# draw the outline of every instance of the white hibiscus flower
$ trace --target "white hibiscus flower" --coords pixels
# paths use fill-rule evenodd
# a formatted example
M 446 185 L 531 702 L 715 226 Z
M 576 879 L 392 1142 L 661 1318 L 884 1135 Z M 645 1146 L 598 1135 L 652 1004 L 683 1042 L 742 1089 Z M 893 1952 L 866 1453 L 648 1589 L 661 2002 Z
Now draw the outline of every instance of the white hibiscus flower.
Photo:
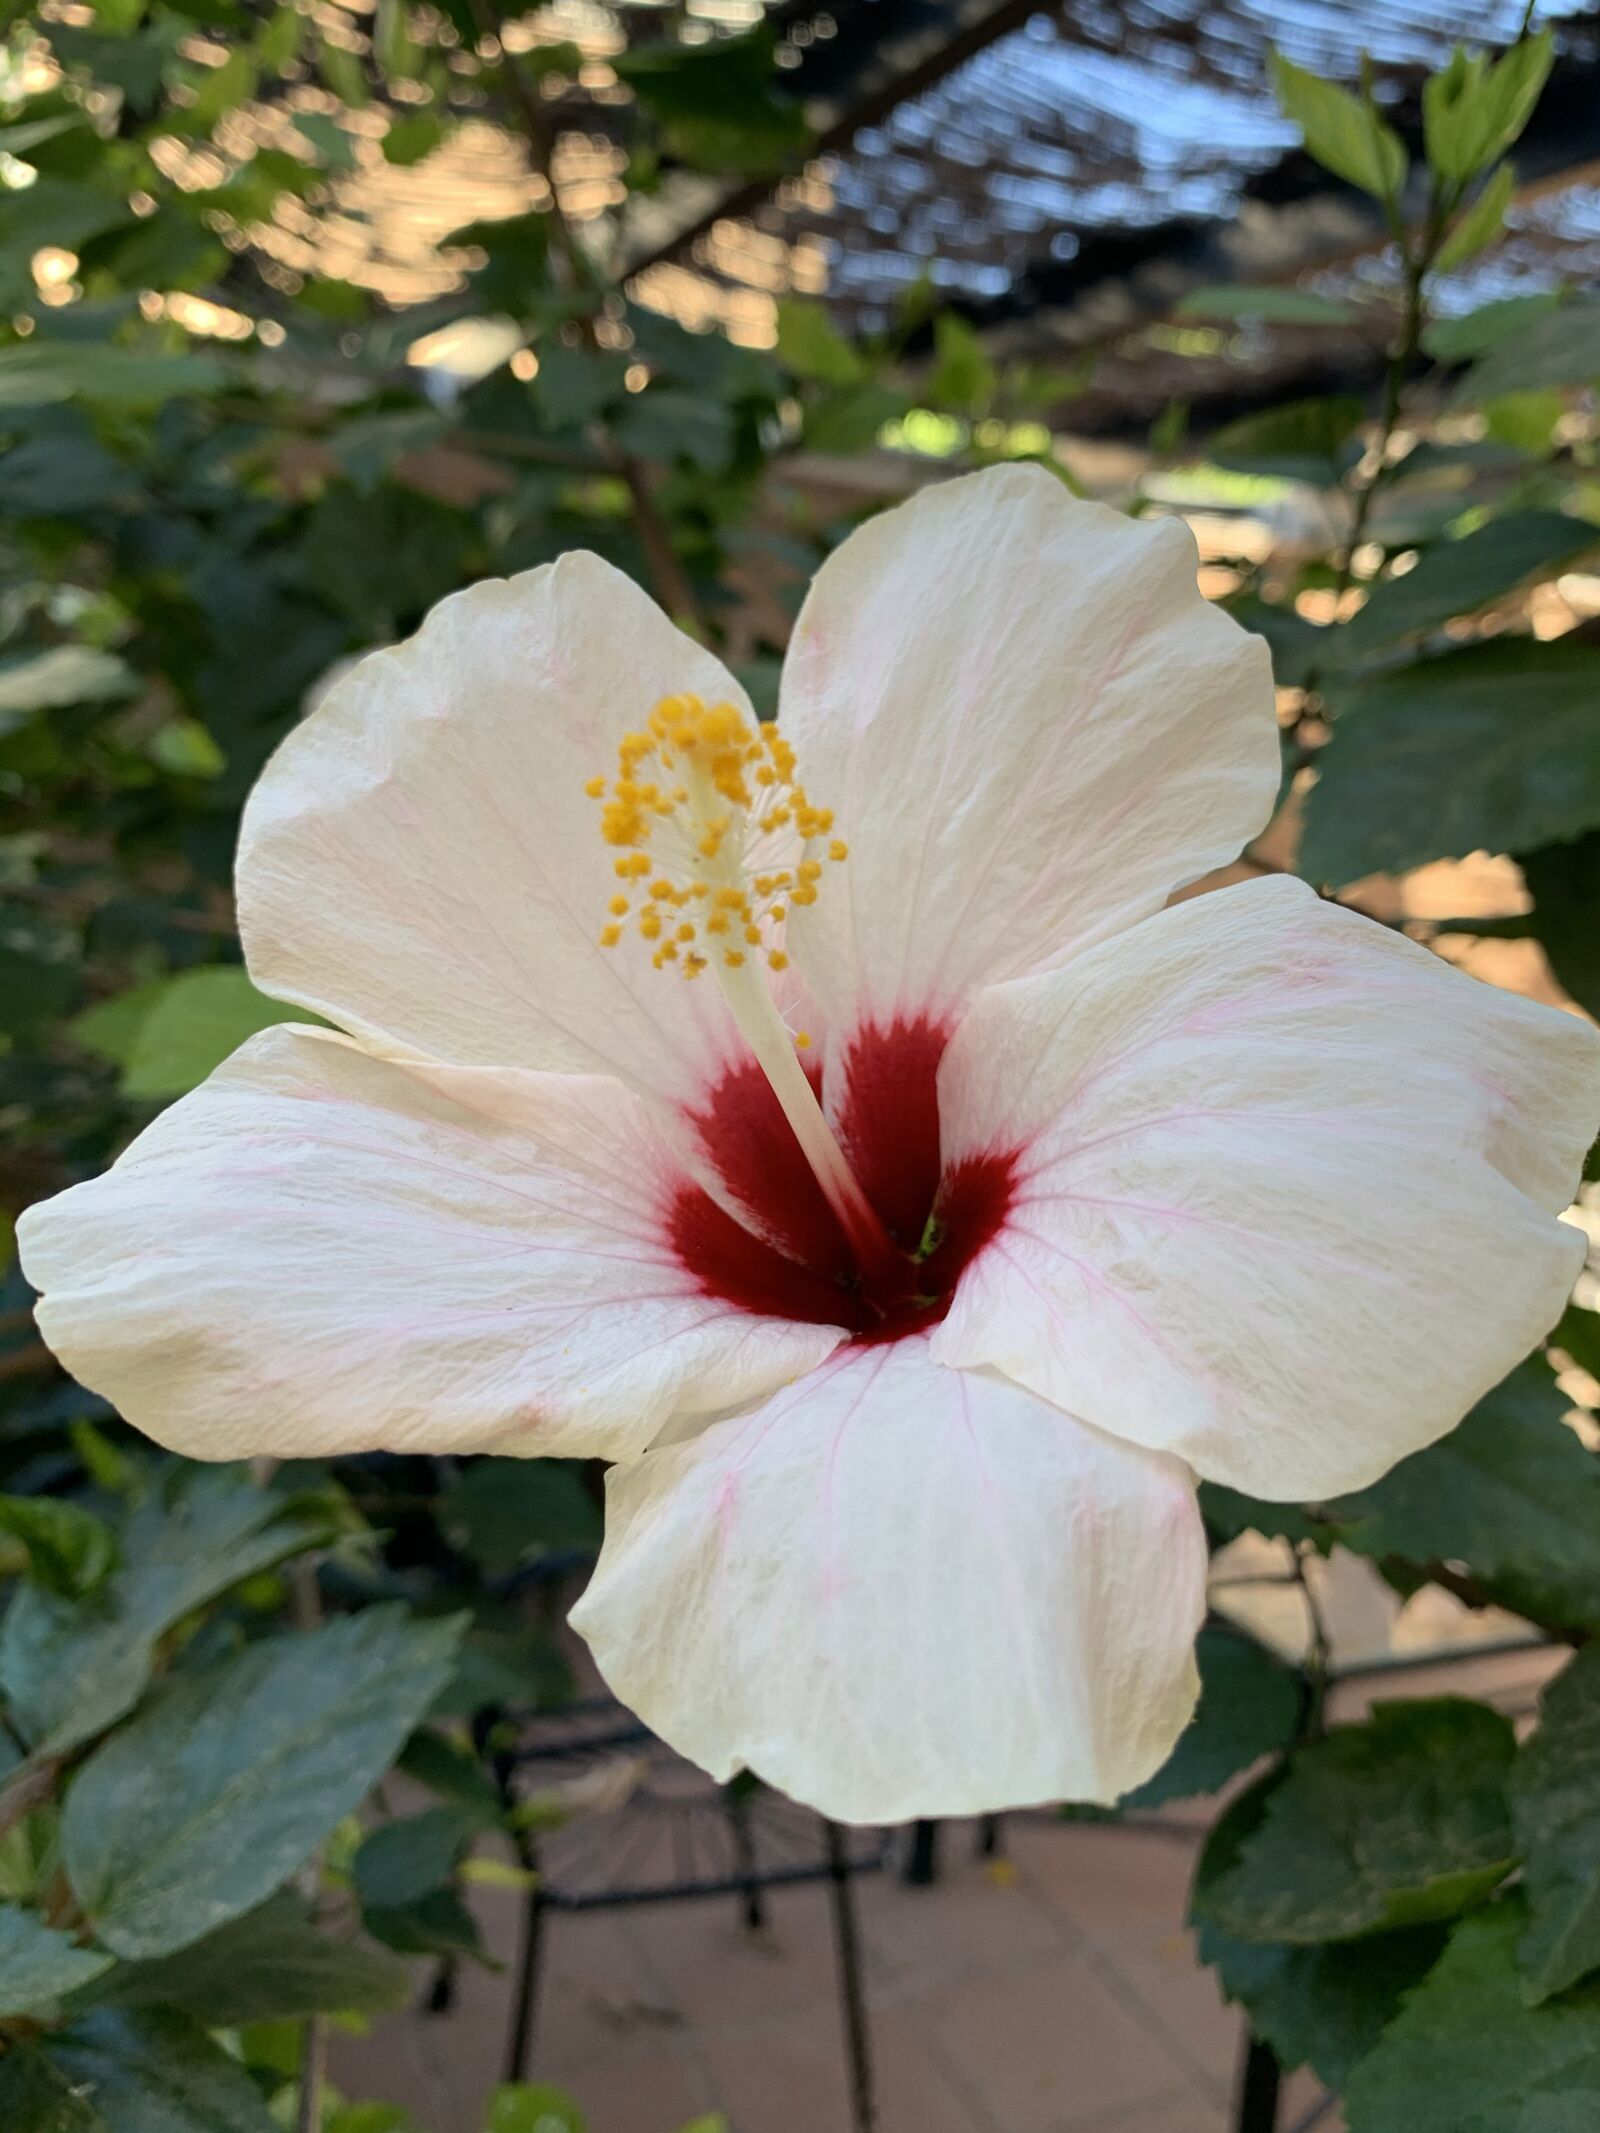
M 1170 891 L 1233 857 L 1273 806 L 1279 758 L 1267 650 L 1199 596 L 1189 533 L 1072 500 L 1045 471 L 1011 467 L 934 488 L 854 534 L 821 571 L 796 628 L 774 739 L 730 675 L 612 568 L 588 554 L 446 599 L 410 642 L 364 660 L 280 749 L 249 803 L 238 862 L 244 945 L 256 983 L 340 1026 L 267 1030 L 142 1135 L 110 1172 L 29 1213 L 21 1237 L 46 1336 L 70 1368 L 155 1438 L 192 1456 L 331 1455 L 370 1447 L 602 1456 L 613 1465 L 604 1553 L 575 1619 L 614 1690 L 670 1742 L 719 1777 L 744 1765 L 837 1818 L 883 1822 L 1067 1798 L 1110 1802 L 1158 1767 L 1192 1708 L 1206 1564 L 1195 1476 L 1280 1499 L 1356 1488 L 1443 1432 L 1550 1326 L 1572 1282 L 1583 1240 L 1560 1222 L 1600 1103 L 1594 1029 L 1460 976 L 1421 948 L 1280 878 L 1166 906 Z

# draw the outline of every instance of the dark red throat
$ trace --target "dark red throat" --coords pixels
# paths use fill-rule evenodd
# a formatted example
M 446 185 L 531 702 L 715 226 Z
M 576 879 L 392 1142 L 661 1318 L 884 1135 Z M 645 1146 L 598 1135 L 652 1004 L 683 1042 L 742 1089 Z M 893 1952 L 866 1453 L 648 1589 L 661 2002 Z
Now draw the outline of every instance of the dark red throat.
M 945 1171 L 941 1162 L 937 1072 L 950 1030 L 924 1017 L 863 1025 L 827 1067 L 837 1135 L 852 1169 L 902 1256 L 893 1270 L 862 1271 L 762 1072 L 753 1059 L 730 1069 L 692 1118 L 705 1150 L 746 1219 L 738 1221 L 698 1186 L 683 1180 L 675 1186 L 667 1213 L 669 1236 L 679 1260 L 706 1293 L 752 1313 L 849 1327 L 862 1343 L 895 1340 L 924 1330 L 945 1317 L 959 1273 L 999 1230 L 1012 1196 L 1015 1160 L 1011 1155 L 970 1159 Z M 821 1072 L 811 1072 L 813 1086 L 823 1095 Z

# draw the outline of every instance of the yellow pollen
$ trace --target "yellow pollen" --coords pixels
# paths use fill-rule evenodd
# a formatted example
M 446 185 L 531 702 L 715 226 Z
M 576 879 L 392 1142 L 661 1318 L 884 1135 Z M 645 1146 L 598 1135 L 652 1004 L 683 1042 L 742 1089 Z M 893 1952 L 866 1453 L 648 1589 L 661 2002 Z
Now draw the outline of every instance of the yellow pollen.
M 812 1040 L 809 1033 L 802 1030 L 795 1034 L 795 1040 L 796 1047 L 803 1050 L 809 1048 Z
M 589 777 L 584 792 L 598 804 L 600 837 L 614 849 L 613 873 L 637 898 L 617 893 L 607 903 L 612 923 L 599 935 L 605 946 L 616 946 L 631 929 L 650 947 L 655 968 L 674 962 L 690 977 L 709 966 L 705 953 L 678 953 L 696 939 L 696 928 L 678 918 L 694 902 L 708 905 L 702 928 L 709 936 L 739 938 L 777 971 L 788 966 L 782 951 L 766 945 L 791 908 L 815 902 L 825 863 L 846 857 L 844 840 L 831 836 L 833 813 L 814 805 L 798 779 L 795 751 L 774 725 L 758 725 L 736 706 L 684 694 L 662 697 L 638 727 L 619 741 L 614 775 Z M 785 831 L 794 848 L 784 864 L 751 876 L 744 869 L 752 839 Z M 746 960 L 742 947 L 725 946 L 719 965 L 739 971 Z
M 782 950 L 771 950 L 767 958 L 769 968 L 775 972 L 780 972 L 788 967 L 788 957 Z M 809 1039 L 802 1039 L 803 1042 L 809 1042 Z

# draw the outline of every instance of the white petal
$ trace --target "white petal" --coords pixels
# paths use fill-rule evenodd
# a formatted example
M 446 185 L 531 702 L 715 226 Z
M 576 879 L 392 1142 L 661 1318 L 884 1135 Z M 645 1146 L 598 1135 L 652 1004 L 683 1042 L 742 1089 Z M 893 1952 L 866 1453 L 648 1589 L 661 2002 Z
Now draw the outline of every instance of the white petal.
M 574 1619 L 613 1690 L 674 1746 L 722 1780 L 744 1765 L 794 1797 L 841 1821 L 886 1823 L 1065 1799 L 1111 1801 L 1160 1765 L 1191 1710 L 1197 1688 L 1191 1648 L 1203 1611 L 1205 1549 L 1190 1476 L 1180 1463 L 1118 1444 L 997 1377 L 938 1369 L 922 1339 L 845 1351 L 759 1409 L 611 1473 L 604 1553 Z
M 708 1300 L 670 1256 L 657 1215 L 671 1175 L 637 1098 L 602 1078 L 430 1070 L 432 1086 L 330 1034 L 279 1026 L 252 1040 L 198 1090 L 163 1114 L 108 1173 L 29 1211 L 18 1228 L 25 1271 L 45 1293 L 37 1315 L 45 1338 L 71 1371 L 153 1438 L 191 1456 L 324 1455 L 370 1448 L 633 1456 L 665 1422 L 757 1398 L 823 1358 L 841 1336 L 833 1329 L 752 1316 Z
M 826 871 L 817 905 L 796 914 L 791 939 L 813 983 L 847 1030 L 852 1001 L 869 1002 L 877 1018 L 957 1008 L 978 985 L 1041 968 L 1159 908 L 1171 890 L 1232 858 L 1268 819 L 1280 777 L 1269 650 L 1199 594 L 1194 538 L 1179 521 L 1138 521 L 1075 498 L 1045 469 L 1015 465 L 936 485 L 858 530 L 824 565 L 802 610 L 784 672 L 780 713 L 812 801 L 833 810 L 850 858 Z
M 718 990 L 650 969 L 648 946 L 633 935 L 609 952 L 596 943 L 618 885 L 586 780 L 615 774 L 618 741 L 668 692 L 749 705 L 720 662 L 678 631 L 635 584 L 595 556 L 579 552 L 512 580 L 485 581 L 440 603 L 411 640 L 364 660 L 341 680 L 270 761 L 245 810 L 238 859 L 240 919 L 251 974 L 264 991 L 322 1013 L 382 1051 L 425 1052 L 456 1063 L 613 1073 L 680 1098 L 705 1080 L 707 1059 L 733 1041 Z
M 1311 1500 L 1368 1484 L 1399 1458 L 1439 1437 L 1551 1327 L 1582 1259 L 1582 1237 L 1560 1221 L 1600 1111 L 1600 1037 L 1588 1023 L 1476 983 L 1409 941 L 1282 879 L 1241 884 L 1173 908 L 1057 972 L 983 996 L 953 1042 L 940 1074 L 946 1160 L 1020 1148 L 1018 1195 L 1001 1234 L 965 1272 L 934 1348 L 948 1362 L 993 1365 L 1121 1437 L 1178 1452 L 1204 1476 L 1270 1499 Z

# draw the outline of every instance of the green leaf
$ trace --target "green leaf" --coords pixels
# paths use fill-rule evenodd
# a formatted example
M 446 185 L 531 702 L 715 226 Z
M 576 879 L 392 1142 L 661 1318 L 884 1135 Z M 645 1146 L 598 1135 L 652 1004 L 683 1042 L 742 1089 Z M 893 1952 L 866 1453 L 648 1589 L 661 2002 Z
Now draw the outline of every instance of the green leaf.
M 1246 1942 L 1206 1924 L 1199 1935 L 1199 1956 L 1216 1968 L 1223 1995 L 1246 2010 L 1252 2033 L 1270 2045 L 1286 2069 L 1308 2064 L 1330 2087 L 1342 2087 L 1352 2067 L 1372 2049 L 1406 1994 L 1421 1982 L 1445 1945 L 1445 1929 L 1435 1925 L 1370 1936 L 1356 1942 L 1303 1946 Z
M 11 1718 L 40 1755 L 65 1753 L 103 1731 L 134 1706 L 150 1677 L 156 1640 L 191 1611 L 250 1576 L 326 1536 L 326 1518 L 294 1500 L 257 1487 L 241 1467 L 192 1467 L 172 1470 L 166 1486 L 134 1508 L 117 1534 L 121 1565 L 91 1598 L 70 1603 L 29 1585 L 15 1595 L 0 1632 L 0 1688 L 9 1700 Z
M 1517 856 L 1535 908 L 1527 928 L 1541 943 L 1555 976 L 1565 991 L 1590 1013 L 1600 1018 L 1600 831 L 1593 831 L 1584 838 Z M 1600 1375 L 1600 1357 L 1584 1365 Z
M 1416 663 L 1372 680 L 1329 684 L 1336 730 L 1317 760 L 1317 781 L 1309 795 L 1299 866 L 1308 879 L 1340 885 L 1377 871 L 1397 871 L 1478 851 L 1536 850 L 1600 824 L 1600 651 L 1579 642 L 1504 636 Z
M 1562 1419 L 1568 1404 L 1543 1359 L 1534 1356 L 1480 1401 L 1452 1434 L 1401 1463 L 1373 1487 L 1327 1507 L 1344 1547 L 1376 1559 L 1397 1558 L 1423 1565 L 1433 1561 L 1462 1563 L 1508 1607 L 1573 1627 L 1600 1626 L 1600 1464 Z
M 399 1607 L 385 1606 L 305 1632 L 265 1639 L 215 1669 L 170 1680 L 94 1754 L 72 1784 L 62 1819 L 63 1858 L 71 1881 L 106 1945 L 129 1960 L 167 1954 L 258 1904 L 294 1871 L 340 1818 L 356 1809 L 449 1676 L 461 1622 L 414 1623 Z
M 835 329 L 824 303 L 811 299 L 784 296 L 777 303 L 777 355 L 798 378 L 844 387 L 860 383 L 868 373 L 860 352 Z
M 1423 98 L 1426 149 L 1430 165 L 1442 179 L 1460 184 L 1499 159 L 1518 140 L 1535 108 L 1554 61 L 1554 40 L 1547 28 L 1516 43 L 1494 64 L 1458 46 L 1449 65 L 1424 83 Z
M 1483 356 L 1457 385 L 1450 399 L 1453 406 L 1478 406 L 1504 395 L 1551 387 L 1564 388 L 1585 385 L 1600 377 L 1600 300 L 1567 302 L 1533 319 L 1524 330 L 1505 339 Z
M 578 1464 L 545 1459 L 518 1460 L 484 1457 L 471 1462 L 441 1500 L 440 1515 L 445 1529 L 481 1564 L 498 1571 L 555 1551 L 597 1548 L 603 1531 L 600 1511 L 584 1486 Z
M 49 1927 L 37 1912 L 9 1903 L 0 1903 L 0 2016 L 20 2015 L 62 1998 L 102 1973 L 113 1961 L 109 1955 L 79 1946 L 71 1934 Z
M 574 2100 L 563 2091 L 544 2084 L 510 2084 L 494 2089 L 489 2099 L 484 2133 L 586 2133 L 586 2120 Z
M 28 1551 L 30 1576 L 44 1589 L 70 1599 L 92 1592 L 112 1568 L 116 1552 L 114 1538 L 104 1521 L 75 1503 L 54 1497 L 0 1495 L 0 1529 L 21 1541 Z
M 1215 433 L 1206 446 L 1208 458 L 1217 465 L 1234 471 L 1325 486 L 1336 485 L 1354 448 L 1355 434 L 1365 417 L 1365 403 L 1356 395 L 1336 395 L 1283 404 L 1239 419 Z
M 351 1871 L 356 1891 L 365 1910 L 403 1909 L 452 1882 L 458 1857 L 477 1825 L 476 1819 L 457 1807 L 439 1806 L 410 1817 L 381 1824 L 367 1835 L 354 1855 Z
M 632 89 L 640 105 L 660 123 L 668 152 L 702 170 L 747 171 L 775 170 L 798 160 L 812 138 L 800 106 L 775 90 L 774 37 L 764 25 L 747 34 L 690 46 L 666 39 L 644 42 L 611 57 L 610 64 Z
M 998 380 L 995 368 L 977 331 L 958 314 L 943 312 L 934 321 L 935 361 L 927 383 L 931 405 L 971 417 L 986 414 L 994 398 Z
M 269 999 L 255 990 L 242 966 L 222 965 L 181 971 L 98 1004 L 74 1019 L 71 1030 L 79 1042 L 121 1064 L 123 1092 L 140 1099 L 164 1099 L 183 1094 L 200 1083 L 250 1036 L 286 1020 L 308 1020 L 305 1010 Z
M 1514 166 L 1508 163 L 1501 166 L 1485 184 L 1473 202 L 1454 224 L 1433 262 L 1436 271 L 1449 272 L 1493 242 L 1503 229 L 1505 213 L 1515 193 L 1516 175 Z
M 136 691 L 139 679 L 125 661 L 113 654 L 80 645 L 60 645 L 40 652 L 24 653 L 0 659 L 0 734 L 38 711 L 116 699 Z
M 151 405 L 190 395 L 214 392 L 226 382 L 227 372 L 219 362 L 193 354 L 148 354 L 102 344 L 35 339 L 0 349 L 0 410 L 44 406 L 72 399 L 110 404 Z
M 64 2077 L 90 2111 L 88 2118 L 64 2120 L 62 2133 L 119 2133 L 280 2133 L 252 2081 L 241 2065 L 217 2046 L 202 2030 L 176 2016 L 126 2012 L 96 2010 L 46 2041 L 43 2050 L 55 2072 Z
M 502 1806 L 498 1792 L 474 1753 L 431 1728 L 415 1732 L 401 1753 L 398 1766 L 403 1773 L 455 1807 L 465 1809 L 477 1826 L 493 1826 L 501 1822 Z
M 1337 1530 L 1298 1505 L 1263 1503 L 1217 1483 L 1203 1482 L 1198 1496 L 1206 1525 L 1220 1543 L 1225 1543 L 1248 1531 L 1288 1540 L 1294 1544 L 1309 1543 L 1325 1555 L 1339 1537 Z
M 1486 1896 L 1508 1872 L 1515 1857 L 1504 1790 L 1516 1743 L 1509 1721 L 1486 1707 L 1457 1698 L 1379 1705 L 1365 1724 L 1342 1727 L 1294 1752 L 1285 1776 L 1263 1796 L 1259 1823 L 1196 1885 L 1195 1916 L 1245 1940 L 1300 1944 L 1354 1939 L 1370 1933 L 1446 1919 Z
M 283 1890 L 256 1909 L 234 1919 L 177 1952 L 151 1961 L 119 1964 L 86 1995 L 96 2003 L 126 2008 L 163 2008 L 182 2014 L 209 2030 L 300 2018 L 319 2012 L 378 2014 L 402 2007 L 411 1991 L 411 1971 L 390 1955 L 363 1942 L 332 1935 L 317 1926 L 303 1897 Z
M 418 111 L 392 119 L 382 142 L 382 152 L 386 162 L 398 167 L 409 167 L 420 162 L 438 147 L 444 136 L 444 124 L 439 114 L 429 111 Z
M 1521 334 L 1532 322 L 1557 307 L 1562 299 L 1557 292 L 1542 292 L 1494 300 L 1460 316 L 1432 321 L 1422 335 L 1423 350 L 1440 362 L 1456 363 L 1469 360 Z
M 355 146 L 351 133 L 333 116 L 322 113 L 295 110 L 293 122 L 296 129 L 314 149 L 324 167 L 331 172 L 341 172 L 354 168 Z
M 855 386 L 832 391 L 806 410 L 804 436 L 808 448 L 825 453 L 852 454 L 872 449 L 885 425 L 903 415 L 908 404 L 905 394 L 870 377 Z
M 90 186 L 55 177 L 41 177 L 25 188 L 0 187 L 0 250 L 20 249 L 25 260 L 41 246 L 56 246 L 77 252 L 92 238 L 132 220 L 126 201 Z M 32 352 L 36 358 L 58 352 L 63 344 L 53 341 L 15 345 L 0 352 L 0 373 L 8 359 Z
M 65 2071 L 56 2067 L 36 2046 L 23 2044 L 0 2058 L 0 2123 L 17 2133 L 112 2133 L 106 2122 Z
M 1270 58 L 1272 82 L 1284 114 L 1301 126 L 1308 152 L 1323 165 L 1356 186 L 1390 202 L 1396 201 L 1406 176 L 1407 160 L 1402 142 L 1368 99 L 1305 72 L 1275 51 Z
M 1302 1706 L 1301 1685 L 1292 1670 L 1249 1636 L 1224 1627 L 1203 1628 L 1196 1647 L 1202 1687 L 1195 1713 L 1163 1768 L 1119 1803 L 1123 1808 L 1144 1809 L 1217 1791 L 1264 1756 L 1286 1748 L 1296 1729 Z
M 1512 1774 L 1511 1797 L 1516 1834 L 1524 1855 L 1524 1888 L 1529 1910 L 1529 1927 L 1518 1952 L 1527 1998 L 1534 2005 L 1575 1984 L 1600 1965 L 1600 1644 L 1581 1650 L 1543 1691 L 1537 1730 L 1521 1748 Z
M 1514 1897 L 1482 1910 L 1458 1924 L 1440 1961 L 1407 2001 L 1374 2050 L 1353 2070 L 1344 2094 L 1349 2133 L 1554 2133 L 1562 2125 L 1574 2133 L 1600 2121 L 1600 1997 L 1592 1987 L 1534 2009 L 1525 2005 L 1514 1955 L 1527 1923 L 1524 1905 Z
M 685 462 L 696 468 L 715 471 L 729 464 L 735 440 L 733 411 L 712 397 L 665 385 L 652 385 L 642 393 L 631 396 L 613 423 L 613 436 L 625 451 L 642 458 Z
M 336 484 L 325 492 L 313 510 L 302 555 L 308 578 L 329 601 L 365 629 L 388 634 L 419 615 L 473 574 L 468 552 L 472 526 L 462 512 L 394 483 L 366 495 L 350 485 Z
M 1177 305 L 1175 315 L 1182 318 L 1214 318 L 1254 320 L 1270 323 L 1340 326 L 1357 323 L 1359 314 L 1347 304 L 1292 286 L 1261 286 L 1221 285 L 1194 290 Z
M 1354 619 L 1332 634 L 1326 650 L 1330 660 L 1357 657 L 1439 628 L 1453 618 L 1469 616 L 1527 582 L 1553 576 L 1600 541 L 1600 527 L 1556 511 L 1508 512 L 1459 539 L 1439 542 L 1423 551 L 1409 572 L 1377 582 Z

